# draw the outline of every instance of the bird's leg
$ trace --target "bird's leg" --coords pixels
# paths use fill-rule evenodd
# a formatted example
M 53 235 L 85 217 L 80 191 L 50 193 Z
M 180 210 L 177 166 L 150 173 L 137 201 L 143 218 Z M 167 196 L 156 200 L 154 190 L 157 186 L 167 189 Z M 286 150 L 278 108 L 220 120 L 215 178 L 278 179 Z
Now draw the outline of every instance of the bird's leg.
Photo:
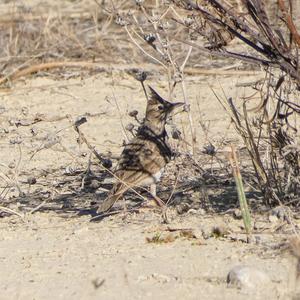
M 157 193 L 156 195 L 156 183 L 152 183 L 150 186 L 150 192 L 153 197 L 156 197 Z
M 166 204 L 157 196 L 156 189 L 156 183 L 152 183 L 150 186 L 150 193 L 154 199 L 157 206 L 158 205 L 160 207 L 162 207 Z
M 123 196 L 122 200 L 123 198 L 123 204 L 124 214 L 126 214 L 127 210 L 126 200 L 124 196 Z
M 123 211 L 122 216 L 123 214 L 122 219 L 123 220 L 125 220 L 127 217 L 127 209 L 126 200 L 124 196 L 122 197 L 123 203 Z

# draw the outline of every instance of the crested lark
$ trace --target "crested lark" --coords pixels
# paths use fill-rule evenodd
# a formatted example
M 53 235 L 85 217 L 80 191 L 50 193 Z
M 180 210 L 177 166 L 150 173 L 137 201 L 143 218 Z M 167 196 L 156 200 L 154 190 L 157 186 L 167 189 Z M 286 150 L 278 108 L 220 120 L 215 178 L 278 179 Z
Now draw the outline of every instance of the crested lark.
M 165 128 L 166 121 L 176 107 L 183 105 L 185 103 L 171 103 L 165 100 L 161 97 L 149 86 L 150 92 L 149 99 L 147 105 L 145 118 L 143 123 L 139 128 L 136 135 L 125 147 L 121 155 L 115 174 L 119 180 L 114 185 L 108 196 L 100 205 L 97 212 L 101 213 L 109 210 L 119 198 L 121 198 L 125 191 L 132 187 L 138 186 L 151 185 L 150 191 L 153 196 L 156 197 L 156 183 L 159 179 L 165 166 L 171 159 L 172 155 L 172 151 L 167 141 L 168 137 Z

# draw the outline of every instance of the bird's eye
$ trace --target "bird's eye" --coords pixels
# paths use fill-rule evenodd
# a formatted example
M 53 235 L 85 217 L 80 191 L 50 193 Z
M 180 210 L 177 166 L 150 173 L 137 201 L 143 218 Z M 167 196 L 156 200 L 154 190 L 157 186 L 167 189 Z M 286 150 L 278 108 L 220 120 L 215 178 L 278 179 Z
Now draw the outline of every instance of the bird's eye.
M 159 105 L 158 108 L 160 110 L 164 110 L 164 106 L 163 105 Z

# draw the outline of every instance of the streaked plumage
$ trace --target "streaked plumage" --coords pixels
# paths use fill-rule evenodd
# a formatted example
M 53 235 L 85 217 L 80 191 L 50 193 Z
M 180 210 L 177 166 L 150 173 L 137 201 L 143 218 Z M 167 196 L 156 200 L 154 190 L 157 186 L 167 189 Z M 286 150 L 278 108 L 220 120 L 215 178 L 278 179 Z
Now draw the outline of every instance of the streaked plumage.
M 139 128 L 136 135 L 125 147 L 121 155 L 115 174 L 120 180 L 115 183 L 107 198 L 101 203 L 97 211 L 99 213 L 109 210 L 114 204 L 123 194 L 127 190 L 131 187 L 149 185 L 156 183 L 159 179 L 162 172 L 166 164 L 171 160 L 172 152 L 167 140 L 168 139 L 165 127 L 166 122 L 168 117 L 176 107 L 180 106 L 184 103 L 171 103 L 161 98 L 150 86 L 150 96 L 147 105 L 145 118 L 143 123 Z

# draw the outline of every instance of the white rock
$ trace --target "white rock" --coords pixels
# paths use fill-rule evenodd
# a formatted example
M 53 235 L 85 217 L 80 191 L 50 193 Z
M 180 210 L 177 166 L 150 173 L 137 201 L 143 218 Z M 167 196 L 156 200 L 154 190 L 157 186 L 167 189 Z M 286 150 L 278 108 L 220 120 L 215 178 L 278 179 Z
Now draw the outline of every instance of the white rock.
M 256 290 L 268 289 L 271 285 L 271 281 L 268 275 L 262 271 L 259 270 L 253 267 L 245 266 L 236 266 L 228 273 L 227 278 L 227 283 L 231 285 L 235 286 L 239 288 L 255 289 Z

